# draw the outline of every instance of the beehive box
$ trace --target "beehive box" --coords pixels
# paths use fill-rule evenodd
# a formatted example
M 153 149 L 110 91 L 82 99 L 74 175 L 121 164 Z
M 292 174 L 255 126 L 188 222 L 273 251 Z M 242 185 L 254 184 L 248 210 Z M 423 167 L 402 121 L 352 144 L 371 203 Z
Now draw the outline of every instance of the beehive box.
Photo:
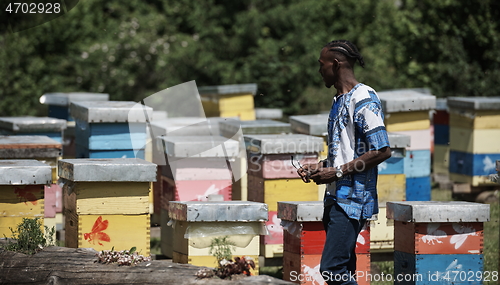
M 482 251 L 483 247 L 482 234 L 483 222 L 490 221 L 490 205 L 458 201 L 443 202 L 426 201 L 422 202 L 389 202 L 387 217 L 396 221 L 395 222 L 395 274 L 404 274 L 431 275 L 429 272 L 435 273 L 439 276 L 447 271 L 463 271 L 466 275 L 468 271 L 478 272 L 482 270 L 483 262 Z M 400 263 L 408 266 L 396 265 Z M 468 280 L 462 279 L 458 283 Z
M 62 148 L 62 144 L 59 142 L 46 136 L 0 136 L 0 159 L 34 159 L 45 163 L 51 166 L 52 172 L 52 180 L 54 184 L 57 179 L 57 161 L 61 158 Z
M 135 157 L 145 159 L 144 152 L 146 144 L 146 123 L 152 116 L 152 108 L 140 104 L 135 102 L 121 101 L 103 101 L 91 102 L 84 101 L 80 102 L 72 102 L 70 106 L 70 111 L 76 122 L 75 130 L 76 146 L 76 158 L 128 158 Z
M 26 116 L 22 117 L 0 117 L 0 134 L 5 135 L 12 135 L 19 136 L 32 135 L 47 136 L 55 140 L 60 143 L 62 143 L 63 132 L 66 127 L 66 121 L 61 119 L 52 118 L 46 117 L 41 117 Z
M 466 183 L 473 187 L 492 184 L 486 176 L 495 173 L 495 160 L 500 159 L 500 149 L 497 138 L 500 136 L 500 97 L 475 97 L 471 98 L 453 97 L 449 97 L 447 102 L 450 114 L 450 146 L 449 163 L 450 179 L 455 182 Z
M 199 202 L 191 201 L 185 202 L 173 201 L 169 203 L 168 215 L 174 221 L 173 262 L 187 263 L 199 266 L 216 267 L 216 258 L 210 252 L 210 246 L 215 238 L 227 237 L 230 240 L 235 243 L 235 249 L 233 253 L 233 258 L 242 256 L 243 255 L 253 257 L 255 262 L 259 254 L 259 235 L 263 233 L 264 226 L 263 222 L 267 220 L 267 206 L 262 203 L 243 201 L 215 201 Z M 252 274 L 258 274 L 258 269 L 255 269 Z
M 235 158 L 240 154 L 240 142 L 219 136 L 167 136 L 157 137 L 157 145 L 161 145 L 166 158 L 166 165 L 162 167 L 162 181 L 163 181 L 160 207 L 167 209 L 170 201 L 207 201 L 209 195 L 223 195 L 225 201 L 232 199 L 232 186 L 235 176 L 232 169 L 237 167 Z M 162 253 L 169 257 L 173 257 L 173 230 L 167 226 L 162 232 Z M 161 216 L 162 223 L 170 220 L 168 213 L 162 211 Z
M 69 109 L 71 102 L 84 101 L 109 101 L 109 94 L 101 93 L 74 92 L 65 93 L 59 92 L 55 93 L 46 93 L 40 97 L 40 103 L 48 105 L 48 113 L 49 117 L 57 118 L 62 119 L 69 121 L 74 121 L 74 118 L 70 114 Z
M 65 246 L 74 248 L 89 247 L 99 250 L 110 250 L 113 246 L 115 250 L 125 250 L 134 247 L 144 255 L 149 255 L 150 245 L 150 228 L 149 199 L 150 183 L 156 179 L 156 165 L 140 159 L 116 158 L 118 159 L 64 159 L 59 161 L 59 172 L 60 180 L 63 184 L 65 224 Z
M 257 91 L 257 84 L 238 84 L 236 85 L 206 86 L 198 88 L 204 110 L 207 117 L 237 117 L 241 120 L 255 120 L 254 97 Z
M 447 99 L 436 99 L 436 109 L 433 115 L 434 140 L 433 153 L 433 172 L 435 180 L 439 182 L 444 179 L 447 181 L 449 174 L 448 167 L 449 169 L 449 147 L 450 137 L 449 114 L 447 104 Z M 441 178 L 437 176 L 443 176 Z
M 298 160 L 302 160 L 302 162 L 311 161 L 318 162 L 318 153 L 322 151 L 323 144 L 323 140 L 317 137 L 300 134 L 285 134 L 281 135 L 246 135 L 244 136 L 248 154 L 250 161 L 249 160 L 248 183 L 248 197 L 249 201 L 253 201 L 262 202 L 268 204 L 269 210 L 269 221 L 267 226 L 272 235 L 268 236 L 263 236 L 261 240 L 261 254 L 267 258 L 282 257 L 283 235 L 283 230 L 279 223 L 279 219 L 273 219 L 276 214 L 278 202 L 292 199 L 299 201 L 319 201 L 319 189 L 317 185 L 313 183 L 305 184 L 295 171 L 290 170 L 291 160 L 291 156 L 294 156 L 294 163 L 298 164 Z M 282 170 L 266 172 L 265 169 L 268 164 L 273 165 L 281 165 Z M 263 172 L 255 170 L 259 168 L 263 168 Z M 273 177 L 272 179 L 261 176 Z M 257 159 L 252 159 L 252 157 L 257 157 Z M 263 159 L 258 159 L 258 157 L 263 157 Z
M 381 101 L 385 116 L 384 121 L 387 131 L 400 133 L 411 136 L 411 145 L 406 149 L 410 152 L 405 155 L 406 196 L 406 200 L 425 200 L 430 199 L 430 184 L 417 192 L 414 188 L 412 179 L 416 178 L 430 181 L 431 166 L 431 153 L 432 145 L 430 113 L 436 106 L 436 97 L 418 90 L 410 89 L 377 92 Z
M 0 160 L 0 206 L 1 210 L 0 221 L 0 236 L 12 237 L 12 231 L 8 228 L 16 229 L 18 224 L 25 218 L 40 218 L 43 222 L 44 216 L 44 185 L 52 182 L 50 166 L 36 160 Z
M 278 202 L 278 217 L 284 221 L 287 225 L 287 229 L 284 232 L 283 270 L 284 272 L 283 279 L 300 284 L 323 284 L 323 280 L 319 271 L 319 267 L 326 236 L 322 222 L 323 212 L 323 201 L 310 201 L 288 202 Z M 369 227 L 365 227 L 359 234 L 356 245 L 356 272 L 364 272 L 360 275 L 366 276 L 370 271 L 370 232 Z M 363 281 L 363 279 L 358 279 L 358 284 L 370 284 Z

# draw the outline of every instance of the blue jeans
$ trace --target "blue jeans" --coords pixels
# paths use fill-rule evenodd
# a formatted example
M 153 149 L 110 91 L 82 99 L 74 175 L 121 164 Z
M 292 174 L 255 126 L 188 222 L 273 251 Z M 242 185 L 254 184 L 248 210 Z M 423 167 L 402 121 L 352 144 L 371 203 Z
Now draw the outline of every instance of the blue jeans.
M 323 223 L 326 234 L 326 238 L 320 265 L 320 271 L 327 284 L 357 284 L 355 277 L 356 269 L 356 257 L 355 250 L 357 238 L 366 220 L 357 220 L 349 218 L 338 204 L 336 203 L 324 208 Z

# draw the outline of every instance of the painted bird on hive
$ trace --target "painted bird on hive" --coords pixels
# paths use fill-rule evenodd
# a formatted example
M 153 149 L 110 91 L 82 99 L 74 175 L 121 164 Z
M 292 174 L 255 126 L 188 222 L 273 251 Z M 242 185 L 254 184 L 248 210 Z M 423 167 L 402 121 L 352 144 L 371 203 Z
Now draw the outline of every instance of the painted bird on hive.
M 110 242 L 110 236 L 102 231 L 106 230 L 108 227 L 108 220 L 103 221 L 102 216 L 99 216 L 96 220 L 94 224 L 90 233 L 84 233 L 84 239 L 89 241 L 89 243 L 95 244 L 96 240 L 99 245 L 103 246 L 102 242 L 100 241 L 106 242 Z

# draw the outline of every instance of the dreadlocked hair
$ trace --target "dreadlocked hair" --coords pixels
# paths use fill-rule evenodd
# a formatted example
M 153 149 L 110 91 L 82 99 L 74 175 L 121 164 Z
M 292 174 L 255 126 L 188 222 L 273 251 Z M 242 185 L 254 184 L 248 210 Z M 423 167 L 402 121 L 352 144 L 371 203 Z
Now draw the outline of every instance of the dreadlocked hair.
M 347 57 L 359 61 L 360 66 L 364 68 L 364 62 L 363 58 L 354 44 L 347 40 L 335 40 L 330 42 L 324 47 L 327 47 L 329 51 L 339 52 L 343 54 Z

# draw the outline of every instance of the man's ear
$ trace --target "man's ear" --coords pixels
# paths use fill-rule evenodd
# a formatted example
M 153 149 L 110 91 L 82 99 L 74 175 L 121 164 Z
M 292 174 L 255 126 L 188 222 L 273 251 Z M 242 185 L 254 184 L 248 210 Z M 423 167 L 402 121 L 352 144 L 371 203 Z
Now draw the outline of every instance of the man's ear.
M 336 58 L 334 58 L 332 62 L 332 70 L 335 71 L 339 69 L 340 67 L 340 63 L 338 59 Z

